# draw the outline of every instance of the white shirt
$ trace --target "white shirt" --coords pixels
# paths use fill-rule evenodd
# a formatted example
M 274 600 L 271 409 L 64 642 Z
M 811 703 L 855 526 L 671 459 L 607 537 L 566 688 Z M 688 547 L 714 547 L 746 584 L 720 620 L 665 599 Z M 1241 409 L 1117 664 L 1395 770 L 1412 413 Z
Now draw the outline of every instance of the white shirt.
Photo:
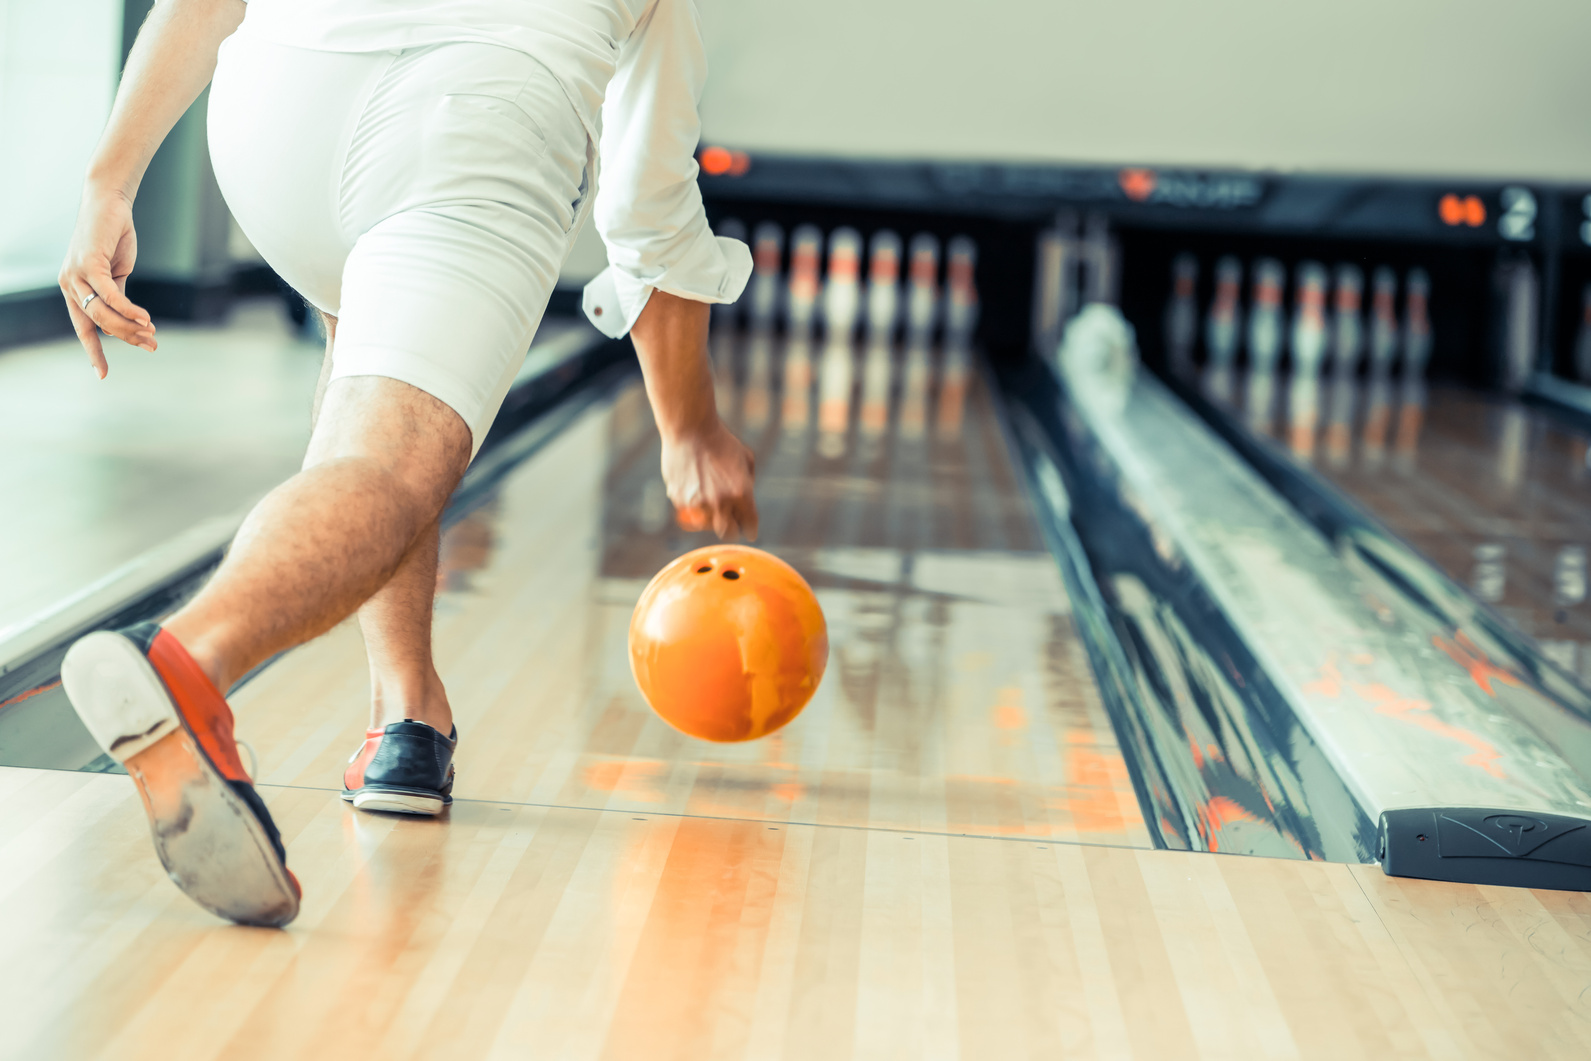
M 320 50 L 351 52 L 392 51 L 460 41 L 495 44 L 520 50 L 544 64 L 563 86 L 603 164 L 593 215 L 611 266 L 586 286 L 583 304 L 589 319 L 605 334 L 617 338 L 627 333 L 655 288 L 700 302 L 730 302 L 739 297 L 753 269 L 750 251 L 743 243 L 711 234 L 697 184 L 695 152 L 700 135 L 698 104 L 708 70 L 695 0 L 252 0 L 244 26 L 248 31 L 279 43 Z

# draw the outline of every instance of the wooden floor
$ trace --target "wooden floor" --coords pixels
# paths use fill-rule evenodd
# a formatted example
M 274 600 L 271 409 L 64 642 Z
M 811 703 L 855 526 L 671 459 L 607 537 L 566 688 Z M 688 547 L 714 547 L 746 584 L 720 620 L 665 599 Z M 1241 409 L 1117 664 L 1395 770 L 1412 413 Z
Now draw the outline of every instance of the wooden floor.
M 1446 382 L 1411 388 L 1396 381 L 1343 382 L 1322 380 L 1317 405 L 1327 413 L 1317 433 L 1301 432 L 1278 415 L 1268 421 L 1271 433 L 1444 570 L 1494 606 L 1566 670 L 1591 685 L 1591 616 L 1584 572 L 1591 539 L 1591 472 L 1587 433 L 1542 407 Z
M 1582 1058 L 1591 1055 L 1591 897 L 1391 879 L 1372 867 L 1059 843 L 474 801 L 459 802 L 446 822 L 351 814 L 323 788 L 265 788 L 308 890 L 302 916 L 287 932 L 221 926 L 175 892 L 150 854 L 138 801 L 123 777 L 9 768 L 0 771 L 0 859 L 6 869 L 0 915 L 3 1058 L 582 1058 L 648 1059 L 1417 1057 Z
M 772 351 L 751 345 L 720 350 L 726 409 L 758 451 L 765 543 L 809 575 L 831 622 L 831 667 L 813 704 L 780 735 L 744 746 L 712 746 L 685 739 L 651 716 L 629 679 L 624 642 L 629 611 L 648 575 L 698 540 L 674 530 L 656 476 L 657 440 L 635 385 L 574 423 L 445 538 L 437 654 L 460 720 L 458 801 L 442 821 L 354 813 L 336 797 L 343 762 L 359 741 L 368 689 L 358 631 L 347 625 L 278 662 L 234 697 L 240 733 L 259 752 L 261 784 L 307 892 L 302 915 L 285 933 L 220 925 L 165 881 L 128 780 L 101 774 L 0 767 L 0 1058 L 532 1058 L 1583 1057 L 1591 1053 L 1591 897 L 1392 880 L 1373 867 L 1153 851 L 1057 579 L 1006 460 L 990 399 L 952 358 L 892 357 L 893 397 L 878 409 L 878 374 L 815 351 Z M 863 376 L 844 388 L 829 373 Z

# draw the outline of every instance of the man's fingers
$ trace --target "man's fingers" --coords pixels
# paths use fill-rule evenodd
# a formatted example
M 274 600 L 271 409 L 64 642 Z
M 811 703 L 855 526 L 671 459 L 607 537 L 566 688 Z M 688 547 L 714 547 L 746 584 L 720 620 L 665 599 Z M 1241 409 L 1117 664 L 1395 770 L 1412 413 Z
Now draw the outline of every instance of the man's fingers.
M 76 268 L 63 275 L 60 282 L 62 292 L 74 314 L 80 314 L 91 325 L 130 344 L 149 350 L 155 350 L 155 328 L 148 313 L 125 297 L 121 284 L 106 271 Z
M 97 329 L 85 312 L 66 295 L 69 313 L 74 331 L 88 354 L 92 366 L 98 378 L 104 379 L 108 372 L 108 366 Z
M 154 327 L 147 314 L 122 296 L 114 281 L 107 275 L 96 283 L 86 283 L 78 289 L 78 303 L 80 307 L 91 290 L 96 297 L 88 301 L 85 313 L 101 330 L 130 344 L 151 351 L 155 349 Z M 111 300 L 112 296 L 131 312 L 138 314 L 137 320 L 117 310 Z
M 148 312 L 129 300 L 124 294 L 125 276 L 118 281 L 107 272 L 101 275 L 86 274 L 85 277 L 92 289 L 99 297 L 95 302 L 103 302 L 107 308 L 132 324 L 152 333 L 155 329 Z

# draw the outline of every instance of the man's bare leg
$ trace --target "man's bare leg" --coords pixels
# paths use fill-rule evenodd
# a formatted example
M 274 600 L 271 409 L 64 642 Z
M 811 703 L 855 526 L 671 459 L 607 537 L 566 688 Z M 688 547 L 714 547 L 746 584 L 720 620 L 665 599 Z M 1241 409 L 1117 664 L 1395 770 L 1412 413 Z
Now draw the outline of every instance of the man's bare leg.
M 403 568 L 406 556 L 432 529 L 470 459 L 471 437 L 467 425 L 451 408 L 409 384 L 374 376 L 343 378 L 327 385 L 303 470 L 264 498 L 246 519 L 219 571 L 197 597 L 163 624 L 221 690 L 271 655 L 325 632 L 375 595 Z
M 372 693 L 369 729 L 378 730 L 390 723 L 409 719 L 425 722 L 445 734 L 450 732 L 453 724 L 450 704 L 432 657 L 432 626 L 440 540 L 439 523 L 433 523 L 411 546 L 391 579 L 358 610 L 359 622 L 367 649 Z M 318 421 L 320 407 L 330 377 L 337 318 L 323 313 L 327 348 L 314 402 L 314 417 Z
M 450 704 L 432 657 L 432 627 L 440 541 L 439 523 L 433 522 L 417 539 L 388 583 L 358 610 L 369 661 L 372 693 L 370 728 L 374 730 L 405 719 L 427 723 L 446 735 L 454 726 Z

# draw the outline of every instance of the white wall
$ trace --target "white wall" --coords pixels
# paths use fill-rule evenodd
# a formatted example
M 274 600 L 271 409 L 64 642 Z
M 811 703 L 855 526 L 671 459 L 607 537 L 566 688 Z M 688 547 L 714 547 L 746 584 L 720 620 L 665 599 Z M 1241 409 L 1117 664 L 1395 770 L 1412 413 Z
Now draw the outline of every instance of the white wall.
M 123 3 L 119 0 L 0 0 L 0 183 L 0 294 L 53 286 L 74 221 L 85 165 L 104 125 L 120 71 Z
M 829 155 L 1130 163 L 1413 175 L 1463 175 L 1591 181 L 1591 0 L 875 0 L 700 0 L 712 69 L 702 109 L 707 140 L 749 149 Z

